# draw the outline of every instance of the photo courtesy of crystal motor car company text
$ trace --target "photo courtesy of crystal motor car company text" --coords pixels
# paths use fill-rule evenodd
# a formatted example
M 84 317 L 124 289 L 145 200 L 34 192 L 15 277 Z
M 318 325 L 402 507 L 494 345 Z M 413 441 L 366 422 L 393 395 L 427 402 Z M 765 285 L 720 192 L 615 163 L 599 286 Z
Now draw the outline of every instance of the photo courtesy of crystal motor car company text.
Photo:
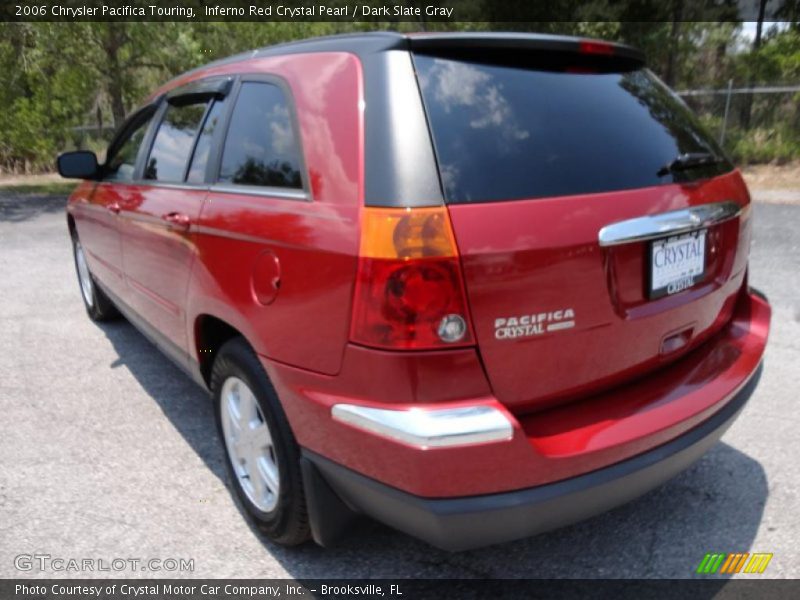
M 224 59 L 185 73 L 155 89 L 117 132 L 101 165 L 92 151 L 68 151 L 57 158 L 60 175 L 83 180 L 69 197 L 65 221 L 72 243 L 78 285 L 89 319 L 103 321 L 124 316 L 212 395 L 232 487 L 253 524 L 274 542 L 292 546 L 311 539 L 327 547 L 346 534 L 355 515 L 365 515 L 443 549 L 458 551 L 521 538 L 583 519 L 626 502 L 677 475 L 709 450 L 738 416 L 758 381 L 770 323 L 770 304 L 747 280 L 752 214 L 744 179 L 686 106 L 646 66 L 637 48 L 592 39 L 517 33 L 403 34 L 376 31 L 291 42 Z

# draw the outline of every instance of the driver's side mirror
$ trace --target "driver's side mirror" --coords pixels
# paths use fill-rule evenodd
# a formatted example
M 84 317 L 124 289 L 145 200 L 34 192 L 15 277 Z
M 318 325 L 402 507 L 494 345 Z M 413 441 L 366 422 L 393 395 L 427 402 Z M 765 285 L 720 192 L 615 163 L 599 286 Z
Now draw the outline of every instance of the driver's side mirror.
M 97 179 L 99 172 L 99 168 L 97 158 L 94 152 L 88 151 L 73 151 L 64 153 L 58 156 L 57 161 L 57 168 L 60 175 L 65 178 L 88 179 Z

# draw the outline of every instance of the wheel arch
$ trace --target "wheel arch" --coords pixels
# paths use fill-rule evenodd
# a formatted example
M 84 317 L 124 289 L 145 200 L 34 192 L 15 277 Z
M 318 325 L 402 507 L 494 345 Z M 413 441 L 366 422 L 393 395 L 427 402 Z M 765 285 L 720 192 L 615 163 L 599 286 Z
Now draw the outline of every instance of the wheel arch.
M 239 336 L 252 346 L 243 333 L 231 324 L 211 314 L 204 313 L 198 315 L 194 321 L 193 333 L 194 347 L 201 375 L 207 386 L 210 386 L 211 372 L 215 358 L 220 348 L 228 341 Z

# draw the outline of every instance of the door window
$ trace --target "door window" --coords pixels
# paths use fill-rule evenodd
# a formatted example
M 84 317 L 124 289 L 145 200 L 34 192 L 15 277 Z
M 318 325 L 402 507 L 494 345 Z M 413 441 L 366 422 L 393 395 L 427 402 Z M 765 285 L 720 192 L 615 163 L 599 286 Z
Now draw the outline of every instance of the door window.
M 109 149 L 108 156 L 103 168 L 104 180 L 125 182 L 133 179 L 136 163 L 137 155 L 154 112 L 154 108 L 148 108 L 134 116 L 123 129 L 121 136 L 114 141 Z
M 288 102 L 282 89 L 274 84 L 258 82 L 246 82 L 242 85 L 234 108 L 223 151 L 219 177 L 220 182 L 247 185 L 302 189 L 300 150 L 293 126 Z
M 215 101 L 209 111 L 195 147 L 187 177 L 187 182 L 192 183 L 202 183 L 205 179 L 205 174 L 214 135 L 221 122 L 226 105 L 224 99 L 220 99 Z
M 207 101 L 203 102 L 177 105 L 169 104 L 156 134 L 151 151 L 145 163 L 144 179 L 162 182 L 170 182 L 174 183 L 183 182 L 188 162 L 194 146 L 194 142 L 206 111 Z

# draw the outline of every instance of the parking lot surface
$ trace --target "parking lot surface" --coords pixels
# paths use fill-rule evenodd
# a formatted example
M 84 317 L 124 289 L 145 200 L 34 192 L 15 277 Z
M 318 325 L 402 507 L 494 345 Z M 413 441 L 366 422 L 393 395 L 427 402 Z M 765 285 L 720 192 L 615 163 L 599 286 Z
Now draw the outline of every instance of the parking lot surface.
M 522 541 L 456 554 L 443 552 L 376 523 L 364 521 L 335 549 L 323 549 L 311 544 L 288 550 L 267 542 L 247 525 L 229 489 L 209 397 L 124 321 L 96 326 L 85 316 L 75 278 L 63 209 L 64 197 L 21 195 L 0 191 L 0 559 L 0 577 L 91 577 L 110 573 L 17 571 L 13 560 L 20 554 L 41 553 L 63 558 L 194 559 L 194 571 L 156 572 L 127 569 L 113 575 L 129 577 L 176 576 L 205 577 L 428 577 L 435 578 L 480 577 L 691 577 L 705 552 L 771 552 L 775 555 L 763 577 L 800 577 L 800 524 L 796 518 L 800 497 L 800 385 L 800 206 L 793 201 L 799 192 L 776 193 L 754 206 L 755 230 L 750 282 L 767 294 L 773 306 L 773 327 L 761 383 L 743 414 L 715 448 L 689 470 L 662 487 L 625 506 L 582 523 Z

